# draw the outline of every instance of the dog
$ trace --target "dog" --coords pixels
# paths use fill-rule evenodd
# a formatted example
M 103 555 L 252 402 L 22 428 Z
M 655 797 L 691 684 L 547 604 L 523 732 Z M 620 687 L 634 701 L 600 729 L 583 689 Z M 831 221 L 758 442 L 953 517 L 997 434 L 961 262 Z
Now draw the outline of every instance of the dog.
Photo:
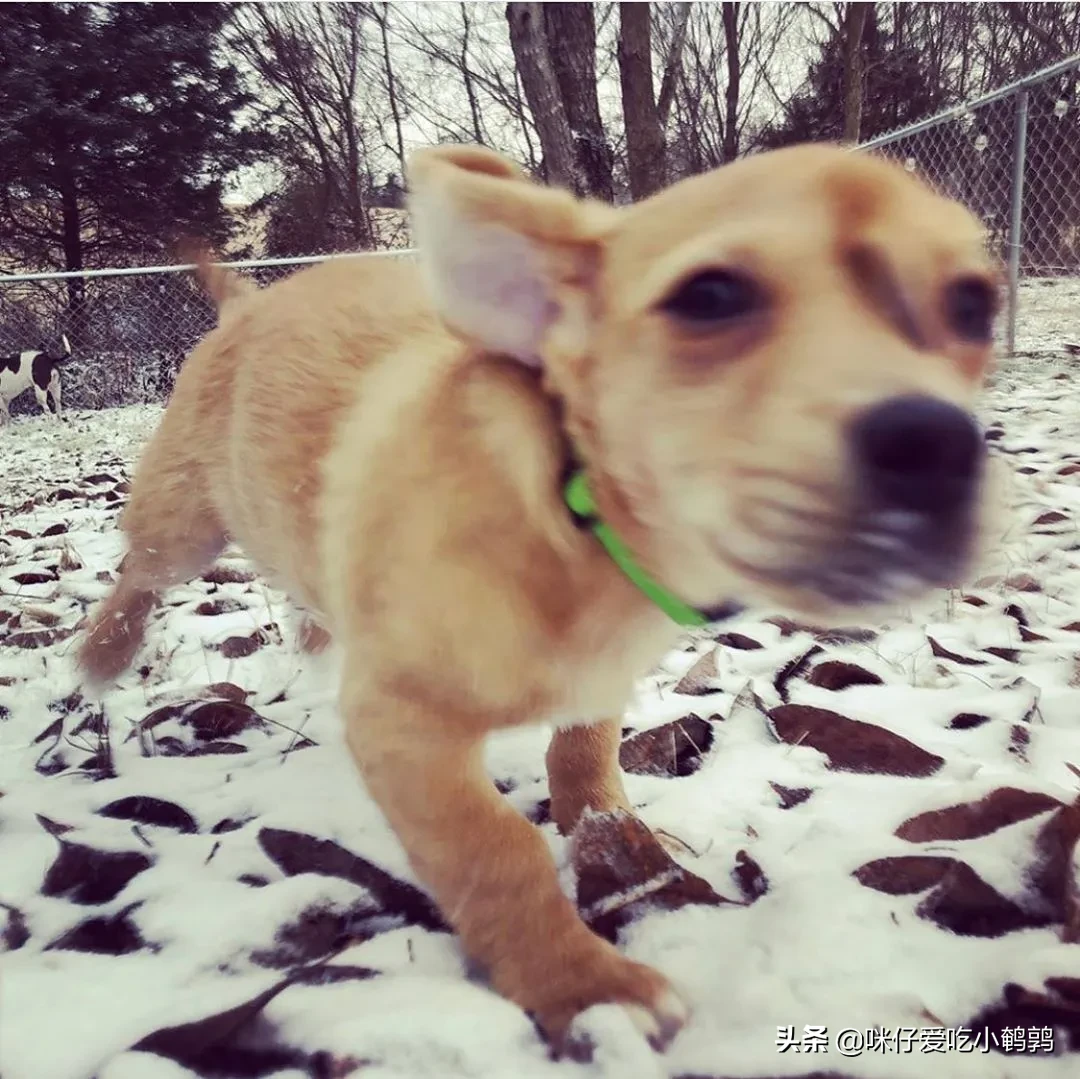
M 39 405 L 46 415 L 54 415 L 58 421 L 61 416 L 61 386 L 59 368 L 71 359 L 72 351 L 67 335 L 62 335 L 63 352 L 57 356 L 43 350 L 25 350 L 9 356 L 0 356 L 0 426 L 10 420 L 9 403 L 31 386 Z
M 810 144 L 754 155 L 620 209 L 533 183 L 501 155 L 479 147 L 443 146 L 415 153 L 409 176 L 418 261 L 388 256 L 333 260 L 256 291 L 203 263 L 203 278 L 219 305 L 219 323 L 188 357 L 160 426 L 141 458 L 122 523 L 129 551 L 116 587 L 93 614 L 78 651 L 87 682 L 104 686 L 132 663 L 159 592 L 199 573 L 233 537 L 269 576 L 315 616 L 345 656 L 340 702 L 348 743 L 362 778 L 471 958 L 497 990 L 529 1012 L 559 1051 L 579 1013 L 600 1002 L 620 1003 L 655 1049 L 664 1049 L 689 1014 L 669 979 L 591 933 L 562 889 L 544 837 L 504 801 L 483 770 L 482 748 L 489 732 L 528 723 L 555 728 L 547 757 L 553 821 L 568 836 L 584 814 L 631 810 L 618 769 L 620 719 L 634 685 L 691 625 L 707 625 L 731 598 L 819 620 L 876 610 L 961 581 L 976 553 L 989 502 L 982 433 L 972 413 L 991 355 L 1000 281 L 975 217 L 890 162 Z

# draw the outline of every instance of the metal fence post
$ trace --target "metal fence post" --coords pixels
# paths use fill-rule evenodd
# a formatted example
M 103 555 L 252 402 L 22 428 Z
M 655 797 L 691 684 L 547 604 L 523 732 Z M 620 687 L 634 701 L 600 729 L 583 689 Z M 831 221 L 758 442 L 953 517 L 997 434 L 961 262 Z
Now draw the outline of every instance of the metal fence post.
M 1023 241 L 1023 225 L 1022 221 L 1028 123 L 1029 90 L 1023 87 L 1017 92 L 1014 116 L 1013 166 L 1008 246 L 1008 303 L 1007 326 L 1007 355 L 1012 356 L 1015 352 L 1021 248 Z

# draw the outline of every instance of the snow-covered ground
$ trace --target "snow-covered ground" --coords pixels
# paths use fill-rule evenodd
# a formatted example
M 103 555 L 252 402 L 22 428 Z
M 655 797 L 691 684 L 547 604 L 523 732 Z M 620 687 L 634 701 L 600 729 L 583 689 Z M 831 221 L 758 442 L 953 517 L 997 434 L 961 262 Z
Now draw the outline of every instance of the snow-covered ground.
M 552 1063 L 525 1015 L 469 977 L 456 944 L 418 889 L 398 845 L 361 787 L 342 743 L 333 697 L 334 656 L 300 656 L 288 607 L 233 551 L 202 579 L 168 593 L 135 670 L 99 704 L 82 699 L 71 656 L 73 627 L 105 589 L 122 552 L 115 522 L 133 460 L 160 413 L 150 406 L 72 415 L 62 426 L 31 416 L 0 431 L 0 1073 L 6 1079 L 169 1079 L 190 1076 L 536 1079 L 838 1076 L 856 1079 L 1056 1079 L 1080 1072 L 1080 913 L 1074 852 L 1080 820 L 1080 372 L 1058 346 L 1080 332 L 1080 299 L 1048 310 L 1043 334 L 1021 338 L 1027 355 L 1003 365 L 986 397 L 992 444 L 1017 473 L 1002 571 L 881 627 L 825 633 L 750 614 L 690 640 L 644 680 L 626 718 L 627 789 L 646 823 L 665 834 L 683 868 L 712 885 L 677 910 L 677 888 L 653 892 L 653 904 L 622 911 L 619 946 L 668 973 L 694 1007 L 694 1018 L 663 1058 L 652 1055 L 610 1016 L 598 1015 L 593 1061 Z M 562 864 L 568 849 L 545 818 L 544 731 L 524 731 L 492 742 L 490 771 L 513 804 L 539 821 Z M 1024 303 L 1071 297 L 1071 286 L 1051 286 Z

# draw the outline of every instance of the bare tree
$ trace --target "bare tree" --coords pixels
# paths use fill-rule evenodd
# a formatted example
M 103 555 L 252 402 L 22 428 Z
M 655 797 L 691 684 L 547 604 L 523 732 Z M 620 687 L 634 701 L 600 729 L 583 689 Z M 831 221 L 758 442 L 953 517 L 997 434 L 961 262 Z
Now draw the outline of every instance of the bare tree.
M 389 4 L 374 4 L 372 10 L 373 16 L 379 25 L 385 86 L 395 137 L 394 150 L 398 160 L 400 177 L 404 177 L 406 165 L 406 155 L 403 132 L 403 115 L 399 100 L 399 93 L 393 64 L 388 30 L 391 8 Z
M 586 193 L 609 200 L 613 200 L 612 155 L 606 137 L 599 109 L 596 62 L 597 29 L 594 14 L 594 3 L 547 3 L 542 5 L 546 39 L 571 134 L 578 172 L 584 179 Z
M 280 137 L 279 152 L 284 169 L 292 176 L 294 192 L 302 192 L 309 205 L 307 229 L 325 233 L 312 239 L 312 244 L 370 248 L 373 236 L 365 183 L 368 179 L 366 144 L 369 127 L 360 90 L 362 73 L 367 73 L 371 57 L 364 31 L 371 15 L 367 4 L 303 4 L 271 3 L 243 6 L 233 44 L 273 95 L 272 107 L 267 110 L 266 122 L 277 125 Z
M 858 143 L 861 132 L 866 62 L 864 47 L 864 36 L 868 19 L 873 14 L 874 4 L 862 2 L 851 2 L 837 6 L 843 8 L 840 32 L 843 44 L 844 114 L 843 140 L 850 143 Z
M 675 175 L 701 171 L 732 160 L 745 150 L 747 136 L 782 109 L 788 92 L 778 81 L 796 63 L 800 50 L 793 47 L 796 30 L 801 14 L 798 6 L 783 4 L 726 3 L 720 4 L 690 4 L 687 21 L 682 24 L 682 45 L 676 54 L 671 52 L 680 30 L 677 5 L 657 6 L 659 37 L 669 50 L 669 69 L 675 72 L 672 112 L 667 124 L 669 171 Z
M 544 171 L 548 182 L 582 193 L 586 190 L 586 182 L 577 165 L 566 109 L 552 59 L 545 28 L 542 3 L 508 3 L 506 11 L 512 48 L 525 96 L 529 104 L 541 143 Z
M 620 3 L 620 30 L 618 42 L 618 58 L 626 138 L 627 168 L 630 191 L 633 200 L 645 198 L 663 186 L 666 176 L 664 135 L 653 87 L 650 3 Z

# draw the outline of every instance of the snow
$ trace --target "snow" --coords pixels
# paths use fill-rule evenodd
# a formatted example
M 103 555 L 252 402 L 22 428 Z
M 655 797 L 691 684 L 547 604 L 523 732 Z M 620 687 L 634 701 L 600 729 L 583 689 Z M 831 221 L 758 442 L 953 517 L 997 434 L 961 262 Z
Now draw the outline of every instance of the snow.
M 1057 918 L 990 935 L 961 935 L 919 913 L 929 888 L 896 895 L 861 884 L 854 871 L 884 859 L 931 855 L 960 860 L 1004 900 L 1029 913 L 1039 906 L 1036 850 L 1055 807 L 1014 819 L 980 837 L 912 842 L 894 834 L 903 821 L 1010 787 L 1073 802 L 1080 783 L 1080 630 L 1080 563 L 1080 447 L 1077 364 L 1059 345 L 1077 336 L 1078 289 L 1061 283 L 1025 289 L 1020 356 L 1001 365 L 986 396 L 986 420 L 1005 429 L 991 445 L 1013 474 L 1007 546 L 977 585 L 900 613 L 865 640 L 830 643 L 806 628 L 785 629 L 753 611 L 689 640 L 644 678 L 624 720 L 633 735 L 694 714 L 708 722 L 712 740 L 689 775 L 628 774 L 627 791 L 647 825 L 672 837 L 675 860 L 733 903 L 650 910 L 620 932 L 619 947 L 667 972 L 694 1010 L 691 1022 L 662 1057 L 649 1052 L 619 1009 L 598 1008 L 582 1019 L 596 1045 L 590 1061 L 552 1061 L 527 1016 L 472 978 L 452 936 L 427 927 L 404 854 L 361 785 L 343 744 L 332 691 L 336 656 L 302 657 L 294 646 L 295 619 L 283 596 L 259 582 L 237 551 L 220 563 L 240 571 L 232 583 L 193 582 L 168 594 L 135 670 L 100 701 L 108 726 L 78 693 L 70 631 L 105 590 L 123 549 L 114 523 L 134 460 L 161 413 L 155 406 L 72 413 L 65 424 L 30 415 L 0 431 L 0 1045 L 4 1079 L 175 1079 L 200 1075 L 443 1077 L 542 1079 L 805 1076 L 816 1071 L 861 1079 L 1053 1079 L 1077 1074 L 1064 1026 L 1054 1034 L 1059 1056 L 928 1050 L 936 1029 L 964 1027 L 1001 1000 L 1009 982 L 1044 996 L 1046 979 L 1080 978 L 1080 954 Z M 781 742 L 763 713 L 787 700 L 882 728 L 943 759 L 929 775 L 850 771 L 813 744 Z M 542 729 L 494 738 L 488 765 L 514 805 L 535 817 L 545 796 Z M 230 683 L 246 693 L 220 734 L 200 729 L 180 707 L 139 725 L 161 707 L 206 700 L 209 683 Z M 843 1029 L 913 1029 L 911 1050 L 839 1052 L 835 1036 Z M 158 1031 L 215 1017 L 266 993 L 269 999 L 228 1037 L 198 1025 L 171 1040 Z M 838 689 L 814 684 L 813 669 L 830 659 L 855 664 L 883 682 Z M 358 856 L 354 872 L 311 871 L 320 839 Z M 760 868 L 768 889 L 751 903 L 732 872 L 743 850 Z M 828 1052 L 778 1051 L 788 1027 L 797 1043 L 807 1027 L 828 1027 Z M 702 655 L 715 651 L 716 670 L 692 696 L 673 688 Z M 570 888 L 569 845 L 546 823 L 542 826 Z M 251 653 L 230 659 L 219 648 L 226 638 L 252 638 Z M 1080 1048 L 1077 1001 L 1057 1000 Z M 760 648 L 717 646 L 719 632 L 743 634 Z M 773 785 L 812 793 L 787 809 Z M 820 647 L 784 684 L 776 672 Z M 933 655 L 928 636 L 957 658 Z M 172 805 L 148 812 L 146 797 Z

